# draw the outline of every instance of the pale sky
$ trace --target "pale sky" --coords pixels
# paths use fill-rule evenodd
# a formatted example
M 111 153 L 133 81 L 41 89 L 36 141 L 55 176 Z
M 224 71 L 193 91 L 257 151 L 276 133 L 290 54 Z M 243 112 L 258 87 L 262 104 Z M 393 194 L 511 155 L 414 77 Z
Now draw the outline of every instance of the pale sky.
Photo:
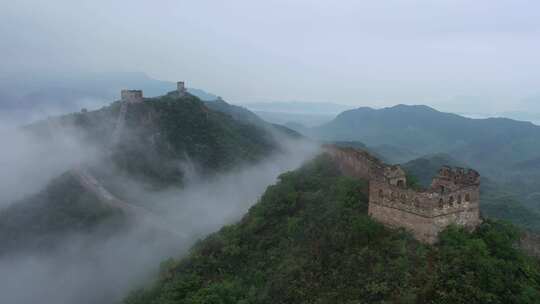
M 183 78 L 192 87 L 201 88 L 235 101 L 289 100 L 310 101 L 327 101 L 358 106 L 384 106 L 398 103 L 425 104 L 452 111 L 509 110 L 535 108 L 540 112 L 540 1 L 508 0 L 370 1 L 348 0 L 331 1 L 313 0 L 232 0 L 222 1 L 200 0 L 184 1 L 162 0 L 147 1 L 137 0 L 56 0 L 52 1 L 0 0 L 0 64 L 5 78 L 23 72 L 41 76 L 80 70 L 96 72 L 111 71 L 143 71 L 155 78 L 174 81 Z

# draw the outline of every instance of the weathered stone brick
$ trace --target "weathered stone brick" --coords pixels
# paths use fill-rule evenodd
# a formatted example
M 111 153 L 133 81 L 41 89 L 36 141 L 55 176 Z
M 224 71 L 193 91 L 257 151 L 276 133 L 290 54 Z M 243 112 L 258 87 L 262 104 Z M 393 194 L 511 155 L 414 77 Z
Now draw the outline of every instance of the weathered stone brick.
M 406 174 L 400 166 L 385 164 L 365 151 L 351 148 L 344 148 L 328 145 L 324 149 L 336 162 L 343 173 L 350 176 L 369 180 L 369 215 L 387 226 L 395 228 L 399 227 L 407 229 L 419 240 L 428 243 L 433 243 L 437 241 L 439 233 L 447 226 L 453 224 L 473 229 L 481 223 L 479 204 L 480 204 L 480 174 L 474 170 L 470 169 L 444 167 L 440 169 L 429 188 L 424 190 L 407 189 Z

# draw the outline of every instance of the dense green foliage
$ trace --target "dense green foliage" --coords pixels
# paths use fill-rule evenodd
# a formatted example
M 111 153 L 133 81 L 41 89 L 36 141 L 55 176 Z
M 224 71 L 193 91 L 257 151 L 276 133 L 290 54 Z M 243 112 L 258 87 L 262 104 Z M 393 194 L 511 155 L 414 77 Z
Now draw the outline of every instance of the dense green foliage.
M 204 175 L 225 171 L 240 164 L 257 161 L 267 156 L 279 148 L 275 136 L 276 131 L 286 137 L 299 137 L 298 133 L 292 134 L 290 130 L 264 123 L 254 114 L 245 109 L 230 105 L 223 101 L 203 102 L 195 96 L 187 95 L 179 98 L 175 91 L 163 96 L 145 99 L 142 103 L 129 104 L 125 121 L 125 126 L 118 142 L 113 143 L 113 135 L 118 123 L 121 104 L 117 102 L 95 111 L 75 113 L 54 119 L 49 123 L 44 121 L 28 126 L 27 129 L 37 134 L 39 138 L 46 139 L 57 136 L 51 132 L 51 126 L 62 126 L 74 131 L 81 141 L 98 147 L 103 151 L 110 151 L 109 155 L 113 161 L 107 165 L 113 165 L 118 169 L 133 178 L 143 179 L 150 184 L 161 186 L 182 183 L 186 165 L 196 167 L 190 168 Z
M 204 102 L 205 106 L 212 110 L 230 115 L 230 116 L 236 120 L 260 126 L 264 126 L 268 124 L 254 113 L 241 106 L 232 105 L 226 102 L 223 99 L 219 98 L 211 101 L 205 100 Z
M 150 182 L 169 184 L 181 182 L 183 174 L 179 162 L 197 164 L 199 173 L 207 174 L 225 170 L 245 162 L 256 161 L 278 148 L 271 134 L 262 127 L 251 124 L 247 121 L 240 121 L 227 114 L 209 109 L 204 103 L 194 96 L 189 95 L 179 98 L 174 92 L 163 96 L 146 100 L 142 103 L 130 104 L 127 111 L 125 128 L 120 141 L 116 146 L 113 155 L 114 163 L 122 170 L 133 176 L 145 179 Z M 105 146 L 110 145 L 112 131 L 115 127 L 120 108 L 119 102 L 98 111 L 74 114 L 70 118 L 75 125 L 82 129 L 87 138 Z M 222 102 L 220 109 L 227 109 L 226 103 Z
M 525 256 L 514 245 L 519 233 L 512 226 L 502 223 L 487 221 L 474 234 L 452 227 L 442 235 L 440 244 L 433 247 L 418 243 L 407 232 L 389 230 L 367 216 L 366 182 L 341 176 L 336 167 L 327 157 L 322 156 L 298 170 L 281 175 L 279 184 L 269 187 L 261 199 L 238 224 L 226 227 L 195 245 L 188 257 L 163 263 L 160 277 L 148 287 L 134 292 L 125 300 L 125 304 L 198 303 L 429 303 L 536 303 L 540 293 L 540 267 L 538 262 Z
M 277 144 L 268 130 L 237 120 L 226 114 L 208 109 L 198 98 L 190 95 L 181 98 L 172 93 L 157 98 L 147 99 L 142 103 L 129 105 L 122 137 L 116 146 L 112 146 L 112 136 L 120 109 L 120 103 L 116 102 L 99 110 L 72 114 L 60 117 L 51 123 L 45 121 L 26 127 L 28 131 L 35 132 L 40 140 L 46 141 L 64 131 L 61 127 L 66 127 L 83 141 L 102 148 L 106 153 L 97 161 L 87 165 L 94 176 L 110 191 L 121 198 L 126 194 L 118 173 L 161 187 L 181 184 L 187 166 L 196 164 L 197 168 L 190 168 L 201 174 L 213 174 L 249 161 L 257 161 L 277 149 Z M 70 174 L 66 173 L 46 186 L 42 191 L 19 202 L 14 202 L 0 213 L 0 253 L 21 249 L 44 249 L 54 247 L 55 241 L 74 233 L 98 236 L 97 229 L 104 233 L 112 233 L 125 224 L 122 212 L 103 205 L 93 194 L 86 192 Z M 228 104 L 221 102 L 219 108 L 225 112 Z
M 100 203 L 94 195 L 84 190 L 80 185 L 70 174 L 66 173 L 53 181 L 42 191 L 35 195 L 30 196 L 0 211 L 0 255 L 15 250 L 42 250 L 54 247 L 55 241 L 74 233 L 96 233 L 97 223 L 101 224 L 102 232 L 108 233 L 126 224 L 124 216 L 120 212 Z

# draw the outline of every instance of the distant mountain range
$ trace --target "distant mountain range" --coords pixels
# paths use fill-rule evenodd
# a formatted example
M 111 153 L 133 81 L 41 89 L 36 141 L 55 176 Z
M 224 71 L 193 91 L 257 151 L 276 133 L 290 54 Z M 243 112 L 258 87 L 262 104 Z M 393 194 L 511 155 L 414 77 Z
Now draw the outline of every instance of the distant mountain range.
M 267 102 L 239 103 L 253 111 L 258 111 L 279 113 L 302 114 L 334 115 L 353 108 L 352 106 L 326 102 L 314 102 L 286 101 L 277 101 L 273 102 Z
M 540 126 L 540 109 L 536 109 L 536 113 L 534 109 L 532 112 L 518 111 L 511 111 L 505 112 L 498 114 L 502 117 L 506 117 L 518 120 L 526 121 L 530 121 L 535 124 Z
M 365 107 L 343 112 L 330 122 L 319 127 L 308 129 L 309 134 L 317 138 L 328 140 L 360 141 L 370 146 L 375 146 L 387 144 L 408 149 L 422 154 L 441 153 L 450 153 L 457 158 L 473 165 L 487 169 L 496 163 L 498 167 L 511 167 L 516 163 L 540 157 L 540 127 L 528 122 L 522 122 L 504 118 L 472 119 L 453 114 L 440 112 L 427 106 L 416 106 L 398 105 L 390 108 L 374 109 Z
M 352 106 L 338 104 L 325 102 L 299 102 L 292 101 L 288 102 L 267 102 L 245 103 L 238 103 L 254 112 L 262 118 L 270 122 L 285 125 L 298 125 L 297 129 L 305 127 L 314 127 L 329 122 L 338 114 L 344 111 L 352 108 Z
M 482 175 L 491 179 L 507 189 L 513 200 L 535 210 L 540 210 L 540 194 L 535 194 L 540 187 L 540 170 L 537 163 L 540 158 L 540 127 L 531 123 L 504 118 L 473 119 L 449 113 L 444 113 L 423 105 L 410 106 L 406 105 L 398 105 L 393 107 L 378 109 L 364 107 L 343 112 L 330 122 L 317 127 L 309 128 L 292 124 L 287 125 L 305 135 L 325 141 L 360 142 L 368 146 L 370 150 L 390 162 L 404 163 L 424 155 L 443 154 L 449 155 L 458 162 L 466 164 L 480 171 Z

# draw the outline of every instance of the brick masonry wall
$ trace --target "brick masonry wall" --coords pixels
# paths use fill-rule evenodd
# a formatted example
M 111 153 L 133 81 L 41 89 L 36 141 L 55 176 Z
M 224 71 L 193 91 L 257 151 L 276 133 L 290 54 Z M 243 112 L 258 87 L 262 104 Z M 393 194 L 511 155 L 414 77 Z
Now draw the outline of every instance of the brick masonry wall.
M 436 176 L 434 180 L 434 187 L 423 191 L 418 191 L 407 188 L 403 185 L 398 185 L 391 181 L 398 180 L 405 180 L 404 173 L 400 167 L 386 165 L 366 152 L 350 148 L 339 148 L 327 145 L 326 150 L 337 163 L 344 174 L 355 177 L 369 180 L 369 215 L 386 225 L 394 228 L 401 227 L 411 232 L 418 240 L 429 243 L 435 243 L 439 233 L 449 225 L 454 224 L 467 227 L 472 229 L 481 223 L 479 204 L 480 200 L 479 183 L 479 176 L 476 171 L 470 170 L 470 178 L 458 179 L 453 178 L 448 180 L 445 176 Z M 443 168 L 440 172 L 447 174 L 449 168 Z M 441 181 L 445 185 L 444 189 L 440 188 Z M 393 172 L 390 176 L 389 171 Z
M 369 203 L 369 215 L 385 225 L 392 228 L 404 228 L 412 233 L 418 240 L 429 243 L 435 242 L 437 238 L 437 232 L 434 228 L 433 221 L 431 218 L 425 217 L 417 214 L 396 209 L 374 203 Z

